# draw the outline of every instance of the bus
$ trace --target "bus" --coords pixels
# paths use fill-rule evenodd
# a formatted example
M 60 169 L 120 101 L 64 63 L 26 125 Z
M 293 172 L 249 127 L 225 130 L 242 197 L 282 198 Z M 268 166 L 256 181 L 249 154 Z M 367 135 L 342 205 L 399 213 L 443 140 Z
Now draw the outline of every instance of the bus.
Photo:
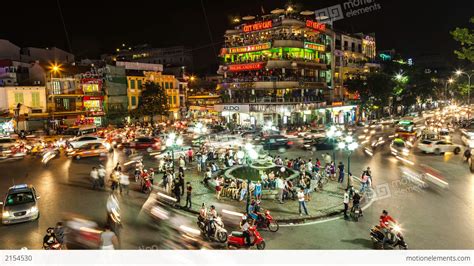
M 397 123 L 395 133 L 398 138 L 412 142 L 412 143 L 417 139 L 418 135 L 418 131 L 413 120 L 401 120 Z

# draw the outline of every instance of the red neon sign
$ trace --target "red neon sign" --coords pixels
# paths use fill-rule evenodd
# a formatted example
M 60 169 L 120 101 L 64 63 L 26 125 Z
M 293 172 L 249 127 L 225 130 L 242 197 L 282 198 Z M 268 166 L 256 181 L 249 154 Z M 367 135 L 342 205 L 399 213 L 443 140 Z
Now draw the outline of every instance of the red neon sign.
M 260 63 L 241 64 L 233 65 L 229 65 L 228 67 L 229 71 L 234 72 L 243 71 L 258 70 L 262 68 L 263 68 L 264 64 L 263 62 L 258 62 Z
M 253 24 L 245 25 L 243 26 L 243 30 L 244 32 L 248 32 L 262 30 L 272 28 L 272 20 L 268 20 L 266 21 L 258 22 Z
M 322 23 L 317 22 L 310 20 L 306 20 L 306 27 L 308 27 L 314 29 L 318 31 L 324 31 L 326 29 L 326 25 Z

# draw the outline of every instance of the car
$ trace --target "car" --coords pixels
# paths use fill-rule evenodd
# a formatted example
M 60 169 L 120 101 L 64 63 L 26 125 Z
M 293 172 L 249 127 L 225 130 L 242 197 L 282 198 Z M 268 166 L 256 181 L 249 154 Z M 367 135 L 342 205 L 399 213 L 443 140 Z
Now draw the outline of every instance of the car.
M 298 137 L 306 138 L 307 139 L 317 138 L 321 138 L 326 136 L 326 131 L 322 129 L 312 129 L 308 131 L 305 131 L 298 133 Z
M 391 117 L 388 117 L 380 119 L 379 123 L 383 125 L 393 125 L 395 124 L 395 120 Z
M 70 147 L 74 149 L 80 148 L 82 146 L 86 144 L 93 143 L 102 143 L 106 140 L 96 136 L 84 136 L 80 137 L 72 138 L 72 139 L 68 141 L 69 148 Z
M 461 146 L 446 140 L 422 140 L 418 145 L 418 147 L 422 152 L 427 153 L 433 153 L 438 155 L 444 153 L 448 152 L 452 152 L 455 154 L 459 154 L 461 151 Z
M 123 146 L 129 148 L 140 149 L 144 149 L 148 152 L 152 152 L 154 150 L 160 150 L 161 148 L 161 142 L 159 139 L 151 137 L 137 137 L 131 142 L 127 143 L 123 143 Z
M 11 138 L 0 138 L 0 151 L 4 150 L 8 150 L 14 146 L 16 145 L 16 140 Z
M 100 143 L 90 143 L 83 145 L 79 148 L 71 151 L 66 154 L 78 160 L 82 158 L 87 157 L 107 156 L 107 154 L 109 150 L 104 144 Z
M 97 129 L 95 125 L 83 125 L 81 126 L 73 126 L 66 129 L 63 134 L 65 135 L 74 136 L 80 136 L 90 134 L 97 132 Z
M 293 144 L 293 142 L 288 140 L 288 138 L 282 135 L 274 135 L 272 136 L 268 136 L 264 138 L 261 142 L 261 146 L 262 145 L 264 150 L 277 150 L 281 148 L 285 148 L 286 149 L 290 148 Z
M 309 150 L 333 150 L 335 146 L 335 143 L 330 138 L 322 137 L 324 138 L 319 138 L 313 139 L 303 143 L 303 148 Z
M 39 197 L 35 189 L 32 185 L 21 184 L 10 187 L 7 193 L 3 202 L 0 202 L 0 205 L 2 205 L 2 224 L 6 225 L 30 221 L 33 221 L 39 219 L 40 215 L 38 204 Z
M 407 156 L 409 155 L 411 146 L 410 146 L 409 142 L 405 141 L 404 140 L 400 138 L 395 138 L 390 145 L 391 154 L 395 155 L 396 156 Z

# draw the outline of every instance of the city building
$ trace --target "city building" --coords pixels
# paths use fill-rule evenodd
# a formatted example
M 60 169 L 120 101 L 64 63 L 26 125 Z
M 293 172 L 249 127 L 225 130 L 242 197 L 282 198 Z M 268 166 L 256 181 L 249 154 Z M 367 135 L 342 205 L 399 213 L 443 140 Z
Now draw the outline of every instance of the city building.
M 219 94 L 204 93 L 202 94 L 198 94 L 188 95 L 187 100 L 188 110 L 188 116 L 193 119 L 204 118 L 214 118 L 219 113 L 215 111 L 214 106 L 221 104 L 221 98 Z
M 164 68 L 163 73 L 173 75 L 177 77 L 183 75 L 188 72 L 193 72 L 193 54 L 190 48 L 183 46 L 176 46 L 161 48 L 154 48 L 147 44 L 128 47 L 124 44 L 122 46 L 116 49 L 115 53 L 108 55 L 103 55 L 102 59 L 108 62 L 120 61 L 145 63 L 154 64 L 159 64 L 165 67 Z
M 334 54 L 335 67 L 334 78 L 334 99 L 330 109 L 332 122 L 335 123 L 345 123 L 355 121 L 358 112 L 357 107 L 358 95 L 349 93 L 345 87 L 345 81 L 359 76 L 363 76 L 380 68 L 380 65 L 375 62 L 376 58 L 376 44 L 374 35 L 366 35 L 361 33 L 355 34 L 349 34 L 336 32 L 336 36 Z
M 105 71 L 101 71 L 106 74 L 104 79 L 105 101 L 105 108 L 107 120 L 108 123 L 117 124 L 121 124 L 128 115 L 128 110 L 129 102 L 127 92 L 127 80 L 126 76 L 125 67 L 106 65 L 105 67 Z
M 0 110 L 2 110 L 2 117 L 0 120 L 0 131 L 5 128 L 5 123 L 11 124 L 10 129 L 31 131 L 32 130 L 43 129 L 48 115 L 47 112 L 46 87 L 42 86 L 5 86 L 0 88 Z M 0 132 L 2 135 L 6 132 Z
M 48 127 L 52 129 L 56 129 L 61 125 L 72 125 L 77 124 L 84 120 L 86 112 L 84 111 L 83 100 L 83 96 L 84 96 L 81 85 L 80 80 L 73 75 L 69 76 L 64 74 L 65 75 L 57 75 L 48 78 L 46 85 L 48 106 L 47 107 L 50 118 Z
M 313 18 L 314 12 L 307 11 L 300 13 L 290 10 L 277 9 L 268 14 L 259 17 L 249 16 L 245 17 L 245 23 L 225 32 L 225 44 L 220 53 L 222 64 L 217 73 L 224 75 L 223 81 L 219 86 L 222 93 L 222 104 L 215 105 L 215 110 L 221 113 L 228 122 L 252 126 L 261 126 L 265 124 L 282 125 L 312 123 L 325 123 L 328 116 L 325 109 L 327 102 L 332 102 L 333 94 L 333 78 L 334 62 L 332 54 L 334 46 L 335 33 L 328 25 L 316 22 Z

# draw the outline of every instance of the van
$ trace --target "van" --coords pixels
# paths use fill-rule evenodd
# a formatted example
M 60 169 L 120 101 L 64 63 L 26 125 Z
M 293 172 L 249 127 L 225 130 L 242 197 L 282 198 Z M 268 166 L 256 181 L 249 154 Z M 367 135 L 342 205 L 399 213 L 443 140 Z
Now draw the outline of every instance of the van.
M 79 136 L 90 134 L 97 132 L 97 129 L 95 125 L 84 125 L 80 126 L 74 126 L 70 127 L 65 131 L 64 135 Z

